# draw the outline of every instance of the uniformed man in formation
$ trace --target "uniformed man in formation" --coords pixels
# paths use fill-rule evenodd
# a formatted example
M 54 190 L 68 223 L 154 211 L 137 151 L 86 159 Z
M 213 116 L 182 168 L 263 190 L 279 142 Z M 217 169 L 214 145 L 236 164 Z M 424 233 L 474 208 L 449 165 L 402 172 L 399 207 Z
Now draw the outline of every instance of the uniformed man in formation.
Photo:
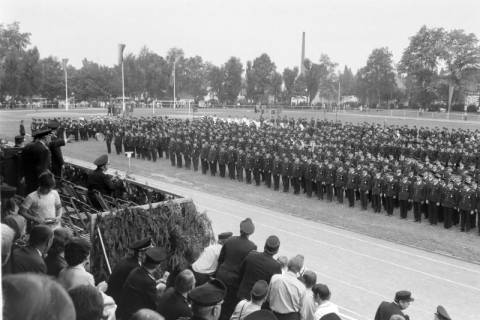
M 143 117 L 139 118 L 106 118 L 87 121 L 66 120 L 66 128 L 74 131 L 84 127 L 89 132 L 110 133 L 118 143 L 123 142 L 124 149 L 137 153 L 137 158 L 148 159 L 163 158 L 163 152 L 173 166 L 190 168 L 190 162 L 195 169 L 195 159 L 199 159 L 202 174 L 218 175 L 258 186 L 263 185 L 276 191 L 291 192 L 291 186 L 294 194 L 306 193 L 307 198 L 315 194 L 318 199 L 343 203 L 345 196 L 349 207 L 358 207 L 365 210 L 370 206 L 374 212 L 392 215 L 398 207 L 402 218 L 408 218 L 409 213 L 415 222 L 426 218 L 432 225 L 441 223 L 446 229 L 458 224 L 464 232 L 479 227 L 480 193 L 478 186 L 480 178 L 480 130 L 435 128 L 400 126 L 384 126 L 372 123 L 345 123 L 329 121 L 286 118 L 260 122 L 244 121 L 206 117 L 189 121 L 164 117 Z

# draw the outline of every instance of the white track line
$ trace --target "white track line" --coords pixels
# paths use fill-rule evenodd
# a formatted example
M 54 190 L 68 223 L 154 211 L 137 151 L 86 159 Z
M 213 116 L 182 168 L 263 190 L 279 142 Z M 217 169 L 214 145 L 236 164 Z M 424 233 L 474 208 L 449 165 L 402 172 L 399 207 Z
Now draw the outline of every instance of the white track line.
M 262 225 L 269 228 L 297 237 L 314 242 L 337 249 L 341 250 L 360 256 L 383 263 L 389 265 L 393 266 L 423 275 L 427 277 L 446 282 L 461 287 L 475 291 L 480 292 L 480 288 L 475 287 L 452 280 L 447 279 L 443 277 L 432 275 L 422 271 L 406 266 L 392 262 L 379 258 L 366 254 L 357 252 L 357 251 L 349 249 L 323 241 L 322 241 L 305 236 L 281 228 L 259 223 Z M 238 218 L 238 216 L 220 211 L 214 208 L 204 207 L 208 210 L 216 212 L 225 215 Z
M 392 246 L 380 244 L 373 241 L 363 239 L 356 237 L 352 235 L 347 235 L 330 229 L 336 228 L 333 226 L 328 228 L 317 225 L 308 224 L 303 222 L 301 218 L 296 219 L 292 219 L 288 217 L 275 215 L 267 212 L 268 209 L 261 207 L 263 210 L 262 214 L 286 221 L 290 223 L 294 223 L 300 225 L 312 228 L 318 230 L 323 231 L 342 237 L 376 246 L 381 248 L 393 250 L 397 252 L 417 258 L 421 258 L 429 261 L 441 264 L 446 265 L 453 268 L 462 269 L 462 270 L 480 274 L 480 270 L 471 269 L 466 267 L 460 266 L 447 262 L 442 261 L 422 255 L 420 255 L 399 249 Z M 344 231 L 351 232 L 347 230 L 341 229 Z M 364 236 L 371 238 L 371 237 L 367 235 Z
M 389 298 L 382 294 L 375 291 L 370 290 L 364 287 L 356 285 L 352 283 L 338 278 L 333 276 L 328 275 L 315 269 L 309 268 L 317 274 L 324 278 L 330 279 L 331 281 L 339 283 L 351 288 L 359 290 L 371 295 L 376 296 L 384 300 L 388 300 Z M 321 242 L 315 240 L 315 239 L 299 235 L 300 234 L 293 233 L 280 228 L 274 227 L 273 226 L 257 222 L 254 222 L 258 225 L 278 231 L 302 238 L 308 240 L 312 240 L 316 242 Z M 225 215 L 241 220 L 244 218 L 233 214 L 229 214 L 222 211 L 204 206 L 203 209 L 207 209 L 207 216 L 209 211 L 214 211 L 216 214 Z M 361 317 L 365 319 L 370 319 L 370 317 L 362 315 L 356 312 L 351 310 L 344 307 L 339 306 L 340 308 L 345 310 L 357 316 Z M 414 308 L 426 314 L 432 314 L 429 310 L 424 309 L 417 306 L 411 306 Z

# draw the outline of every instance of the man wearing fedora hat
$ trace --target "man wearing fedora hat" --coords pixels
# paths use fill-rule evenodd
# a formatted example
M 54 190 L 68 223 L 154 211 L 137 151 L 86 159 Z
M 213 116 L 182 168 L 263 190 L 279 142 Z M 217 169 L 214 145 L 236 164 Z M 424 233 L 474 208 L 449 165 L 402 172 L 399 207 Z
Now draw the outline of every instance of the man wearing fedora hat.
M 218 267 L 216 273 L 216 277 L 224 283 L 227 287 L 227 293 L 222 308 L 220 319 L 225 320 L 229 319 L 235 307 L 238 302 L 237 293 L 240 283 L 240 267 L 242 262 L 249 252 L 258 248 L 253 242 L 249 240 L 249 236 L 254 232 L 255 228 L 251 219 L 247 218 L 240 223 L 240 236 L 235 236 L 226 241 L 221 250 L 218 261 Z
M 404 290 L 396 292 L 395 298 L 393 302 L 389 302 L 383 301 L 379 306 L 376 313 L 374 320 L 390 320 L 391 315 L 401 315 L 407 320 L 410 318 L 402 312 L 409 307 L 410 303 L 414 301 L 411 292 Z
M 278 252 L 280 245 L 280 241 L 278 237 L 274 235 L 268 237 L 265 243 L 264 250 L 263 252 L 252 251 L 246 256 L 241 265 L 240 272 L 240 284 L 237 295 L 238 299 L 248 299 L 249 297 L 250 291 L 254 285 L 258 280 L 263 280 L 269 283 L 271 278 L 274 274 L 281 274 L 281 265 L 272 257 Z

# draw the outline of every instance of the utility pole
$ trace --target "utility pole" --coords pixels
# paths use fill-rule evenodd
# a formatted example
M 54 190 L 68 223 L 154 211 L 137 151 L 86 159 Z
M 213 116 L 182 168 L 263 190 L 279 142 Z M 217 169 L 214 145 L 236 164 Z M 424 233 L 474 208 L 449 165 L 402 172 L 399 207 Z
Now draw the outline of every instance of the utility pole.
M 67 68 L 68 60 L 69 59 L 65 58 L 63 59 L 62 60 L 62 64 L 64 69 L 65 81 L 65 108 L 68 112 L 69 107 L 68 104 L 68 83 Z

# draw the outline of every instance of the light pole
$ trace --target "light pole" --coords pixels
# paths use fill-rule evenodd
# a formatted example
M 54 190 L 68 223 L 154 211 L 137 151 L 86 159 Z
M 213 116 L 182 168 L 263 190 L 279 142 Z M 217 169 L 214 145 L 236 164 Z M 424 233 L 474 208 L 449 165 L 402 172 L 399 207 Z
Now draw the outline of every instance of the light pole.
M 65 108 L 68 112 L 68 85 L 67 68 L 68 60 L 67 58 L 63 58 L 62 60 L 63 70 L 64 68 L 65 82 Z
M 119 44 L 119 62 L 121 65 L 122 84 L 122 111 L 125 116 L 125 111 L 126 107 L 125 106 L 125 93 L 124 74 L 124 69 L 123 56 L 123 52 L 125 48 L 126 45 L 124 44 Z
M 176 56 L 174 60 L 173 67 L 173 108 L 175 111 L 176 107 L 176 63 L 178 62 L 179 58 L 179 56 Z
M 175 111 L 176 107 L 176 66 L 177 58 L 175 58 L 173 65 L 173 108 Z

